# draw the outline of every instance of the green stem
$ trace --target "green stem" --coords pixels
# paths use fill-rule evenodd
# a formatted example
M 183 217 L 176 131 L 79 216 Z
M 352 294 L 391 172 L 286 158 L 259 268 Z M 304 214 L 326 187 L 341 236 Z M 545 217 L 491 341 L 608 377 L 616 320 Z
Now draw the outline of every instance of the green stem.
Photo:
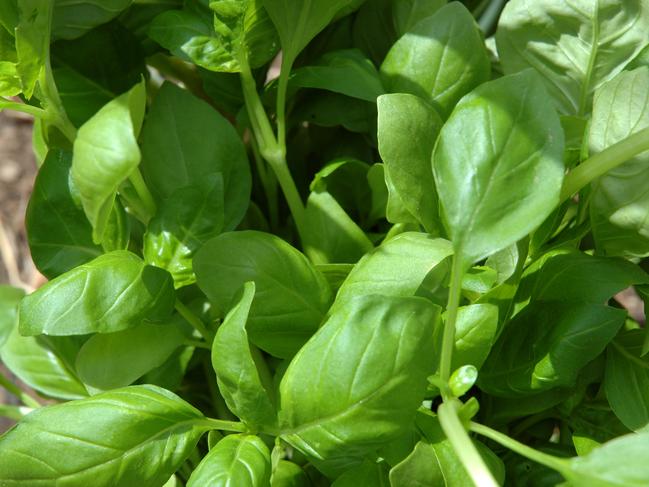
M 498 485 L 489 469 L 480 455 L 457 415 L 454 402 L 445 402 L 439 406 L 438 413 L 439 422 L 446 436 L 450 442 L 464 467 L 476 486 L 481 487 L 497 487 Z
M 248 428 L 244 424 L 240 422 L 229 421 L 210 418 L 206 418 L 201 422 L 212 429 L 222 431 L 243 432 L 247 432 Z
M 245 102 L 253 132 L 258 143 L 261 155 L 271 166 L 281 187 L 301 238 L 305 236 L 304 227 L 304 206 L 294 181 L 290 173 L 286 160 L 286 150 L 285 145 L 278 143 L 273 132 L 270 122 L 257 92 L 256 84 L 246 58 L 242 55 L 240 61 L 241 70 L 240 74 Z
M 38 408 L 42 406 L 40 403 L 30 396 L 23 391 L 2 374 L 0 374 L 0 386 L 4 388 L 19 399 L 24 405 L 34 408 Z
M 9 100 L 3 97 L 0 97 L 0 110 L 4 109 L 8 109 L 28 114 L 33 116 L 36 118 L 45 118 L 46 114 L 45 110 L 25 103 L 20 103 Z
M 146 184 L 138 167 L 135 170 L 131 172 L 129 179 L 142 203 L 145 210 L 148 216 L 148 220 L 156 214 L 157 208 L 155 201 Z
M 637 155 L 645 151 L 649 150 L 649 127 L 635 133 L 587 159 L 574 169 L 565 177 L 560 197 L 561 202 L 565 201 L 575 194 L 589 183 Z
M 293 62 L 294 61 L 285 55 L 282 60 L 279 78 L 277 88 L 276 112 L 277 118 L 277 138 L 279 145 L 285 147 L 286 143 L 286 98 L 289 78 Z
M 214 335 L 211 331 L 209 331 L 201 319 L 196 315 L 183 303 L 179 300 L 176 300 L 175 307 L 176 309 L 185 320 L 201 334 L 207 343 L 212 343 Z
M 17 406 L 13 406 L 0 404 L 0 417 L 5 417 L 11 419 L 15 421 L 19 421 L 27 414 L 33 410 L 32 408 L 23 407 Z
M 541 452 L 515 440 L 508 436 L 484 425 L 472 422 L 470 424 L 470 430 L 476 433 L 486 437 L 519 454 L 545 466 L 558 471 L 563 474 L 569 470 L 569 461 Z
M 207 343 L 203 341 L 197 340 L 186 339 L 183 343 L 185 346 L 190 347 L 200 348 L 204 349 L 211 350 L 211 346 Z
M 182 82 L 190 92 L 203 99 L 209 100 L 209 96 L 205 92 L 203 86 L 203 81 L 199 73 L 189 64 L 179 59 L 164 55 L 165 54 L 157 53 L 146 59 L 146 63 L 160 72 L 164 76 Z
M 447 384 L 451 373 L 452 357 L 455 341 L 455 327 L 460 299 L 463 270 L 462 260 L 459 257 L 458 251 L 453 256 L 451 275 L 451 280 L 447 306 L 447 312 L 444 327 L 441 351 L 440 366 L 440 379 Z M 446 398 L 444 390 L 441 390 L 445 400 Z

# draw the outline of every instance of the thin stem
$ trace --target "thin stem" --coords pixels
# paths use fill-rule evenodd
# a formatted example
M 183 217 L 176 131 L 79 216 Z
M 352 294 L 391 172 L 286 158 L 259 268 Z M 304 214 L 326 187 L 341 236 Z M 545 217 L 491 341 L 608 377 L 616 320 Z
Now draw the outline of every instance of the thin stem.
M 497 487 L 498 485 L 491 472 L 486 465 L 458 417 L 454 404 L 451 402 L 446 402 L 441 404 L 438 410 L 438 416 L 440 424 L 446 436 L 450 442 L 464 467 L 476 486 L 481 487 Z
M 210 418 L 206 418 L 202 422 L 211 429 L 223 431 L 243 432 L 247 432 L 249 430 L 244 423 Z
M 277 140 L 279 145 L 285 147 L 286 145 L 286 98 L 289 78 L 293 62 L 294 61 L 287 56 L 283 56 L 282 60 L 279 78 L 277 88 L 276 112 L 277 120 Z
M 183 343 L 185 346 L 190 347 L 202 348 L 203 349 L 211 350 L 211 346 L 207 343 L 203 341 L 197 340 L 186 339 Z
M 176 300 L 175 305 L 176 310 L 180 313 L 181 316 L 201 334 L 207 343 L 212 343 L 214 337 L 213 333 L 209 331 L 201 319 L 196 315 L 183 303 L 179 300 Z
M 157 207 L 155 201 L 146 184 L 138 167 L 130 173 L 129 179 L 142 203 L 143 208 L 148 216 L 147 221 L 157 213 Z
M 19 421 L 26 415 L 30 413 L 33 409 L 28 407 L 14 406 L 0 404 L 0 417 L 5 417 L 11 419 L 15 421 Z
M 568 461 L 539 451 L 528 446 L 516 440 L 487 426 L 474 422 L 470 422 L 470 430 L 478 434 L 482 435 L 531 460 L 563 473 L 570 469 Z
M 2 374 L 0 374 L 0 386 L 4 388 L 19 399 L 24 405 L 34 408 L 38 408 L 42 406 L 37 400 L 28 395 L 12 382 Z
M 37 118 L 44 118 L 46 114 L 45 110 L 25 103 L 20 103 L 9 100 L 3 97 L 0 97 L 0 110 L 4 109 L 8 109 L 12 110 L 17 111 L 31 115 Z
M 440 379 L 447 384 L 451 373 L 452 356 L 455 340 L 455 327 L 461 292 L 461 286 L 463 270 L 462 261 L 459 257 L 458 251 L 453 257 L 450 288 L 448 298 L 446 319 L 444 325 L 440 363 Z M 443 396 L 446 392 L 442 390 Z M 444 396 L 445 400 L 448 397 Z
M 635 133 L 587 159 L 574 169 L 565 177 L 560 197 L 561 202 L 565 201 L 594 180 L 637 155 L 645 151 L 649 150 L 649 127 Z

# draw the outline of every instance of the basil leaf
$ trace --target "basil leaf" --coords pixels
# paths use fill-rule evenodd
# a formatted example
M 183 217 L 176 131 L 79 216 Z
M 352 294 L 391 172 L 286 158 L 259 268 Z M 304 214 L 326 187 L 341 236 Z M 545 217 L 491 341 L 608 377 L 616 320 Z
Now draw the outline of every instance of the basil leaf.
M 385 93 L 376 67 L 358 49 L 346 49 L 326 53 L 316 64 L 302 67 L 294 70 L 289 81 L 289 88 L 311 88 L 331 91 L 355 98 L 372 102 L 376 101 L 377 97 Z
M 305 216 L 305 234 L 303 238 L 303 243 L 306 255 L 316 264 L 341 263 L 355 263 L 366 253 L 372 250 L 374 246 L 365 233 L 350 217 L 328 191 L 313 191 L 307 201 Z
M 609 171 L 592 184 L 592 192 L 590 198 L 591 227 L 597 248 L 603 255 L 617 255 L 627 257 L 643 257 L 649 254 L 648 222 L 649 216 L 649 187 L 647 183 L 649 155 L 642 153 Z M 591 153 L 596 154 L 640 130 L 649 127 L 649 98 L 645 95 L 649 87 L 649 66 L 644 66 L 633 71 L 621 73 L 596 91 L 592 117 L 589 133 L 589 142 Z
M 562 113 L 584 115 L 589 113 L 592 101 L 592 93 L 604 83 L 619 73 L 649 42 L 645 34 L 648 6 L 642 0 L 629 0 L 622 9 L 616 0 L 602 0 L 595 2 L 580 0 L 571 3 L 548 0 L 515 0 L 508 2 L 500 17 L 496 37 L 498 51 L 505 73 L 512 73 L 531 67 L 539 73 L 551 97 Z
M 90 398 L 38 409 L 29 414 L 16 426 L 0 438 L 0 482 L 18 486 L 41 485 L 47 487 L 65 484 L 72 486 L 97 485 L 162 485 L 193 451 L 200 437 L 209 428 L 202 422 L 203 416 L 199 411 L 172 393 L 153 386 L 134 386 L 97 395 Z
M 335 15 L 344 9 L 353 7 L 362 2 L 355 0 L 261 0 L 269 16 L 277 29 L 281 43 L 284 62 L 291 65 L 297 56 L 310 41 L 331 22 Z
M 356 297 L 338 309 L 292 360 L 280 384 L 280 418 L 283 439 L 315 459 L 347 464 L 351 458 L 362 454 L 397 436 L 412 423 L 416 411 L 425 393 L 427 376 L 431 373 L 435 359 L 433 355 L 433 331 L 440 308 L 423 299 L 370 295 Z
M 280 460 L 277 466 L 272 473 L 271 487 L 311 487 L 311 483 L 304 470 L 294 463 L 284 460 Z
M 82 382 L 96 389 L 107 390 L 127 386 L 151 370 L 162 365 L 182 343 L 186 333 L 182 326 L 174 324 L 156 325 L 144 323 L 132 328 L 112 333 L 96 334 L 86 341 L 79 351 L 76 361 L 76 369 Z
M 470 12 L 460 2 L 453 2 L 441 8 L 433 15 L 418 22 L 392 46 L 381 66 L 381 73 L 388 91 L 394 93 L 411 93 L 431 102 L 439 113 L 446 119 L 461 97 L 490 78 L 490 63 L 481 33 Z
M 366 294 L 380 294 L 388 296 L 414 296 L 419 293 L 427 295 L 435 292 L 437 287 L 446 275 L 448 270 L 446 263 L 442 264 L 446 258 L 452 255 L 452 247 L 449 241 L 441 239 L 435 239 L 423 233 L 408 232 L 399 235 L 384 243 L 372 252 L 363 257 L 353 269 L 343 283 L 336 297 L 334 307 L 339 307 L 356 296 Z M 441 272 L 441 279 L 435 279 L 432 288 L 426 285 L 426 276 L 437 272 Z M 398 269 L 399 279 L 395 280 L 395 273 Z
M 223 225 L 225 230 L 232 230 L 240 223 L 248 207 L 251 185 L 250 170 L 244 146 L 232 125 L 215 110 L 186 91 L 170 83 L 165 83 L 157 95 L 146 118 L 142 133 L 142 170 L 154 196 L 161 200 L 170 197 L 177 189 L 191 185 L 201 185 L 214 174 L 220 173 L 223 182 L 224 220 Z
M 442 125 L 442 121 L 432 107 L 422 99 L 408 94 L 391 94 L 378 97 L 378 135 L 379 151 L 384 164 L 385 178 L 389 194 L 386 213 L 388 220 L 394 223 L 420 223 L 429 233 L 439 234 L 441 229 L 437 193 L 430 162 L 437 135 Z
M 268 426 L 273 427 L 277 421 L 277 413 L 269 395 L 267 386 L 271 381 L 270 376 L 262 378 L 261 373 L 257 366 L 263 359 L 249 347 L 246 325 L 255 294 L 255 282 L 246 282 L 244 286 L 241 298 L 229 312 L 217 332 L 212 347 L 212 363 L 215 370 L 220 391 L 229 409 L 245 422 L 255 426 Z
M 508 76 L 483 84 L 459 102 L 441 132 L 433 156 L 433 169 L 446 223 L 457 253 L 469 263 L 478 261 L 512 244 L 538 227 L 557 205 L 564 171 L 562 159 L 563 151 L 563 134 L 557 114 L 547 103 L 545 89 L 532 71 Z
M 611 342 L 607 349 L 606 371 L 604 385 L 608 401 L 615 414 L 628 429 L 637 430 L 649 425 L 649 357 L 641 355 L 645 332 L 638 330 L 632 330 L 622 335 Z
M 384 462 L 377 463 L 375 462 L 365 461 L 359 466 L 349 469 L 339 477 L 332 483 L 332 487 L 353 487 L 362 486 L 389 487 L 390 485 Z
M 208 485 L 215 487 L 227 487 L 233 485 L 244 487 L 265 487 L 270 485 L 271 468 L 270 461 L 270 452 L 265 444 L 259 437 L 250 435 L 229 435 L 218 442 L 203 459 L 191 476 L 186 487 L 200 487 Z
M 106 23 L 117 16 L 131 5 L 134 0 L 95 0 L 80 2 L 73 0 L 53 0 L 54 6 L 52 24 L 52 34 L 53 38 L 65 39 L 75 39 L 83 35 L 97 26 Z
M 237 291 L 248 281 L 255 281 L 256 297 L 252 304 L 248 318 L 247 329 L 251 342 L 271 354 L 283 358 L 289 358 L 300 348 L 317 329 L 331 301 L 331 292 L 325 279 L 309 262 L 304 255 L 284 241 L 274 235 L 253 231 L 241 231 L 224 233 L 210 240 L 195 254 L 194 267 L 198 284 L 218 310 L 228 309 Z
M 554 303 L 533 303 L 516 316 L 507 326 L 493 348 L 489 357 L 482 367 L 478 381 L 480 388 L 488 393 L 504 397 L 514 397 L 543 391 L 556 387 L 573 387 L 578 373 L 587 363 L 595 359 L 618 332 L 626 317 L 626 311 L 598 304 L 567 303 Z
M 392 8 L 396 32 L 400 36 L 404 35 L 414 27 L 418 23 L 424 19 L 433 15 L 447 3 L 446 0 L 401 0 L 392 3 Z
M 78 335 L 90 333 L 110 333 L 133 327 L 140 324 L 144 319 L 153 320 L 163 319 L 170 315 L 175 300 L 171 276 L 166 271 L 146 265 L 136 255 L 126 251 L 115 251 L 103 255 L 52 280 L 22 300 L 20 310 L 20 332 L 24 335 Z
M 177 190 L 168 198 L 163 201 L 156 215 L 149 223 L 144 239 L 144 256 L 147 263 L 165 269 L 170 272 L 177 288 L 194 283 L 196 279 L 192 268 L 192 259 L 198 248 L 211 238 L 216 236 L 223 230 L 224 212 L 224 191 L 221 173 L 211 174 L 201 185 L 184 187 Z
M 24 96 L 29 100 L 32 96 L 40 75 L 45 68 L 46 60 L 49 54 L 49 48 L 53 5 L 50 0 L 22 0 L 17 3 L 18 21 L 15 30 L 16 48 L 18 63 L 16 67 Z
M 25 292 L 21 289 L 6 285 L 0 285 L 0 350 L 14 328 L 17 321 L 17 313 L 19 302 L 24 297 Z
M 498 307 L 491 304 L 474 304 L 469 306 L 459 307 L 457 316 L 454 353 L 453 351 L 451 371 L 465 365 L 472 365 L 479 370 L 487 358 L 497 336 L 498 328 Z
M 74 142 L 74 149 L 72 165 L 72 178 L 79 191 L 80 198 L 87 217 L 93 227 L 93 240 L 96 244 L 102 242 L 110 214 L 113 208 L 115 197 L 120 186 L 139 165 L 141 156 L 137 141 L 144 114 L 146 97 L 143 80 L 126 93 L 111 101 L 103 107 L 79 129 L 78 134 Z
M 72 158 L 71 152 L 55 149 L 49 152 L 37 175 L 32 196 L 30 199 L 26 214 L 26 224 L 31 255 L 39 271 L 49 278 L 53 278 L 77 266 L 88 262 L 102 253 L 101 247 L 92 242 L 92 228 L 85 216 L 75 188 L 70 177 Z

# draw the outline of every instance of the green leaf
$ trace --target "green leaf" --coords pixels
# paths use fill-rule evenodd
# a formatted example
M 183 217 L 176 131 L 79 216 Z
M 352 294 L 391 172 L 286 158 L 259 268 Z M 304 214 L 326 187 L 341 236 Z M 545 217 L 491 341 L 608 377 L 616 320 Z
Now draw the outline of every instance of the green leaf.
M 310 263 L 305 256 L 287 243 L 274 235 L 253 231 L 226 232 L 206 243 L 197 253 L 194 259 L 194 269 L 199 287 L 204 291 L 210 300 L 221 312 L 229 308 L 238 290 L 248 281 L 255 281 L 256 297 L 252 304 L 246 325 L 251 342 L 271 354 L 283 358 L 289 358 L 301 347 L 318 328 L 331 301 L 331 292 L 325 279 Z
M 398 36 L 401 36 L 412 30 L 415 25 L 424 19 L 433 15 L 448 2 L 445 0 L 400 0 L 392 3 L 392 9 L 395 27 Z
M 489 357 L 482 367 L 478 381 L 480 388 L 488 393 L 504 397 L 514 397 L 536 393 L 556 387 L 573 387 L 579 371 L 602 352 L 624 323 L 626 311 L 599 304 L 547 302 L 530 304 L 509 323 L 494 346 Z
M 38 409 L 28 415 L 16 426 L 0 438 L 0 483 L 17 487 L 38 485 L 43 487 L 101 485 L 129 486 L 134 485 L 162 485 L 193 451 L 201 435 L 208 429 L 199 411 L 172 393 L 153 386 L 134 386 L 97 395 L 90 398 Z
M 410 94 L 391 94 L 378 97 L 378 135 L 379 151 L 384 164 L 385 178 L 389 193 L 387 208 L 387 219 L 393 223 L 419 223 L 430 233 L 439 234 L 441 227 L 437 193 L 431 165 L 431 158 L 436 139 L 443 122 L 432 107 L 422 99 Z
M 384 462 L 377 463 L 377 462 L 366 461 L 356 467 L 350 468 L 332 483 L 332 487 L 357 487 L 362 486 L 385 487 L 389 487 L 388 473 Z
M 468 263 L 476 262 L 514 243 L 538 227 L 558 204 L 563 175 L 563 134 L 557 114 L 547 102 L 547 94 L 534 72 L 526 71 L 485 83 L 461 100 L 442 129 L 433 156 L 433 170 L 448 229 L 457 253 Z
M 23 299 L 20 309 L 20 333 L 26 335 L 79 335 L 91 333 L 111 333 L 139 325 L 144 320 L 160 320 L 170 315 L 175 299 L 171 276 L 166 271 L 145 265 L 139 257 L 127 251 L 115 251 L 103 255 L 54 279 Z
M 376 65 L 380 65 L 390 48 L 398 38 L 398 36 L 394 29 L 392 13 L 393 6 L 396 2 L 392 0 L 365 0 L 353 19 L 352 34 L 353 45 L 361 50 L 369 56 Z
M 394 93 L 411 93 L 431 102 L 439 113 L 446 119 L 461 97 L 490 78 L 490 63 L 481 33 L 470 12 L 460 2 L 453 2 L 438 10 L 435 14 L 418 22 L 392 46 L 381 66 L 381 73 L 388 91 Z
M 215 110 L 186 91 L 170 83 L 165 83 L 157 95 L 146 118 L 142 133 L 142 172 L 154 195 L 160 200 L 170 197 L 177 189 L 191 185 L 201 185 L 214 174 L 220 173 L 223 183 L 224 219 L 224 230 L 232 230 L 240 223 L 248 207 L 251 184 L 250 170 L 244 146 L 233 126 Z
M 188 2 L 183 10 L 172 10 L 161 13 L 151 24 L 148 31 L 149 36 L 175 55 L 209 70 L 217 72 L 241 72 L 241 60 L 244 56 L 252 68 L 264 65 L 276 55 L 279 47 L 275 29 L 262 5 L 261 0 L 216 0 L 207 2 Z M 208 2 L 211 10 L 206 8 Z
M 238 487 L 265 487 L 270 485 L 271 468 L 270 459 L 270 452 L 265 444 L 259 437 L 251 435 L 228 435 L 215 445 L 203 459 L 191 476 L 186 487 L 202 487 L 208 485 L 212 487 L 227 487 L 236 485 Z
M 600 446 L 605 442 L 620 436 L 630 433 L 629 429 L 625 427 L 613 413 L 605 402 L 603 403 L 582 404 L 575 410 L 566 419 L 573 433 L 572 439 L 577 451 L 580 456 L 587 454 L 593 449 Z M 606 380 L 604 384 L 606 387 Z
M 598 251 L 605 255 L 616 255 L 628 257 L 643 257 L 649 255 L 649 188 L 647 168 L 649 164 L 649 154 L 644 152 L 609 171 L 592 184 L 592 190 L 590 198 L 590 208 L 592 231 Z M 596 154 L 642 129 L 649 127 L 649 67 L 645 66 L 629 72 L 623 72 L 599 88 L 596 92 L 589 134 L 590 154 Z
M 132 328 L 112 333 L 94 334 L 81 348 L 76 359 L 76 369 L 82 382 L 96 389 L 107 390 L 127 386 L 151 370 L 162 365 L 181 344 L 186 334 L 182 326 L 173 323 L 161 325 L 143 323 Z
M 72 154 L 67 151 L 52 149 L 48 154 L 37 175 L 33 191 L 26 213 L 26 225 L 31 256 L 39 271 L 49 278 L 53 278 L 100 255 L 102 251 L 101 247 L 92 242 L 92 228 L 85 216 L 76 190 L 70 177 Z
M 574 487 L 611 487 L 616 486 L 623 487 L 640 486 L 645 485 L 649 474 L 649 465 L 646 461 L 646 452 L 649 447 L 649 432 L 626 435 L 613 440 L 594 450 L 586 456 L 571 458 L 570 463 L 570 472 L 562 472 Z
M 0 285 L 0 350 L 17 323 L 17 316 L 18 306 L 25 293 L 22 289 L 6 285 Z
M 358 5 L 358 0 L 261 0 L 268 14 L 278 31 L 285 63 L 291 65 L 297 56 L 310 41 L 331 22 L 335 15 L 347 8 Z
M 51 46 L 52 72 L 60 98 L 68 118 L 77 127 L 81 126 L 106 104 L 138 83 L 146 71 L 144 56 L 135 36 L 118 22 L 114 21 L 94 29 L 74 41 L 59 40 Z
M 412 298 L 366 295 L 351 300 L 335 311 L 329 319 L 292 360 L 280 384 L 282 437 L 295 447 L 317 460 L 327 460 L 345 465 L 352 458 L 379 446 L 402 433 L 412 422 L 426 391 L 426 378 L 432 371 L 435 361 L 433 353 L 433 332 L 440 308 L 421 298 Z
M 312 485 L 304 470 L 294 463 L 284 460 L 280 460 L 272 475 L 271 483 L 271 487 L 311 487 Z
M 629 0 L 622 5 L 614 0 L 576 0 L 570 3 L 551 0 L 514 0 L 508 2 L 500 17 L 496 37 L 498 51 L 505 73 L 512 73 L 531 67 L 540 74 L 549 93 L 560 111 L 565 114 L 585 115 L 590 111 L 593 92 L 605 82 L 617 75 L 649 42 L 646 33 L 647 18 L 649 8 L 643 0 Z
M 53 0 L 54 6 L 52 25 L 52 34 L 53 38 L 64 39 L 75 39 L 80 37 L 89 31 L 100 25 L 108 22 L 130 6 L 133 0 L 93 0 L 80 2 L 76 0 Z
M 102 108 L 79 129 L 77 137 L 74 142 L 74 149 L 71 174 L 75 185 L 78 189 L 85 213 L 93 228 L 93 242 L 98 243 L 102 242 L 110 214 L 114 204 L 115 197 L 120 186 L 138 167 L 141 157 L 137 141 L 144 114 L 146 97 L 144 80 L 126 93 L 111 101 Z
M 21 0 L 17 3 L 18 9 L 18 22 L 15 30 L 16 50 L 18 58 L 17 71 L 20 78 L 23 94 L 28 100 L 32 97 L 35 88 L 41 74 L 45 68 L 46 61 L 49 55 L 49 50 L 53 2 L 49 0 Z
M 193 271 L 192 260 L 195 252 L 209 239 L 216 236 L 222 231 L 224 218 L 223 181 L 220 173 L 211 174 L 201 185 L 183 187 L 177 190 L 168 198 L 163 201 L 156 215 L 148 225 L 144 238 L 144 257 L 147 263 L 165 269 L 170 272 L 177 288 L 194 283 L 196 279 Z
M 325 191 L 313 191 L 307 201 L 305 216 L 305 230 L 303 238 L 303 243 L 306 255 L 316 264 L 341 263 L 355 263 L 365 254 L 375 247 L 364 232 L 350 217 L 329 192 Z
M 632 330 L 615 339 L 608 347 L 604 385 L 607 399 L 616 416 L 631 430 L 638 430 L 649 424 L 649 356 L 642 356 L 642 348 L 645 332 L 640 330 Z
M 240 299 L 229 312 L 217 332 L 212 347 L 212 363 L 215 370 L 220 391 L 229 409 L 244 422 L 257 427 L 272 427 L 276 425 L 277 419 L 277 413 L 269 395 L 267 386 L 271 381 L 269 376 L 263 380 L 255 360 L 255 354 L 259 362 L 264 360 L 258 353 L 254 354 L 248 342 L 248 335 L 246 329 L 246 325 L 255 294 L 255 282 L 246 282 L 243 288 L 243 292 Z
M 423 233 L 408 232 L 399 235 L 388 241 L 361 259 L 343 283 L 336 297 L 335 307 L 341 306 L 356 296 L 364 294 L 380 294 L 388 296 L 403 296 L 428 295 L 435 292 L 437 288 L 442 286 L 442 282 L 448 271 L 448 267 L 444 260 L 452 254 L 452 246 L 447 240 L 435 239 Z M 427 276 L 441 274 L 440 278 L 426 282 Z M 398 272 L 399 279 L 394 279 Z
M 455 339 L 455 345 L 453 353 L 451 371 L 461 366 L 469 364 L 479 369 L 487 358 L 496 339 L 498 328 L 498 307 L 492 304 L 474 304 L 469 306 L 459 307 L 457 317 Z
M 4 61 L 0 61 L 0 96 L 7 97 L 17 96 L 22 90 L 21 84 L 16 65 L 14 62 Z M 2 31 L 0 31 L 0 36 L 2 36 Z M 0 56 L 2 53 L 0 50 Z M 0 59 L 4 59 L 1 56 Z M 0 42 L 2 42 L 1 38 Z
M 349 97 L 333 92 L 322 91 L 313 93 L 301 103 L 296 106 L 292 115 L 297 120 L 324 127 L 342 126 L 352 132 L 369 134 L 376 134 L 376 105 L 367 101 Z
M 358 49 L 345 49 L 328 52 L 313 65 L 301 67 L 293 71 L 292 76 L 289 81 L 289 88 L 311 88 L 331 91 L 370 102 L 375 102 L 377 97 L 385 93 L 376 67 Z

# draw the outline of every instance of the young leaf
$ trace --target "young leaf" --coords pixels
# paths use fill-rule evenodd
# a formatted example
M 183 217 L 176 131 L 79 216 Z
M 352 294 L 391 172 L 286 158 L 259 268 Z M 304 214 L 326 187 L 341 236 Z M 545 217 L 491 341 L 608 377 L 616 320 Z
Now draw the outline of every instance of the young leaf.
M 244 146 L 232 125 L 215 110 L 186 91 L 170 83 L 165 83 L 157 95 L 146 118 L 142 133 L 142 170 L 154 196 L 161 200 L 169 197 L 179 188 L 192 185 L 200 185 L 215 174 L 220 173 L 223 183 L 224 219 L 223 225 L 225 230 L 232 230 L 239 224 L 248 207 L 251 184 L 250 170 Z
M 255 281 L 256 295 L 249 313 L 247 328 L 251 342 L 266 351 L 281 358 L 289 358 L 300 348 L 317 329 L 331 301 L 331 292 L 325 279 L 309 262 L 304 255 L 284 241 L 274 235 L 253 231 L 226 232 L 206 243 L 197 253 L 194 259 L 194 268 L 198 284 L 218 310 L 228 310 L 237 291 L 248 281 Z
M 251 435 L 229 435 L 218 442 L 203 459 L 191 476 L 186 487 L 200 487 L 204 486 L 223 487 L 235 486 L 248 487 L 265 487 L 270 485 L 271 468 L 270 453 L 267 446 L 259 437 Z
M 362 258 L 344 281 L 336 297 L 335 307 L 341 306 L 356 296 L 366 294 L 380 294 L 388 296 L 415 296 L 420 291 L 426 291 L 422 294 L 427 294 L 434 291 L 437 286 L 442 286 L 442 282 L 447 273 L 448 269 L 442 262 L 452 254 L 452 247 L 449 241 L 441 239 L 434 239 L 423 233 L 408 232 L 393 238 Z M 435 282 L 425 282 L 427 276 L 437 271 L 441 272 L 440 279 L 434 279 Z M 395 280 L 395 274 L 398 270 L 399 279 Z
M 316 264 L 339 263 L 355 263 L 364 255 L 375 247 L 364 232 L 350 217 L 329 192 L 325 191 L 313 191 L 307 201 L 305 216 L 305 233 L 303 237 L 303 243 L 306 255 Z
M 153 386 L 133 386 L 97 395 L 94 397 L 39 409 L 29 414 L 16 426 L 0 438 L 0 482 L 7 485 L 26 486 L 42 485 L 46 487 L 65 484 L 72 486 L 97 485 L 162 485 L 193 451 L 200 437 L 209 427 L 202 423 L 203 417 L 199 411 L 172 393 Z
M 607 399 L 616 416 L 631 430 L 638 430 L 649 424 L 649 357 L 641 355 L 645 332 L 638 330 L 632 330 L 620 336 L 610 343 L 607 350 L 606 372 L 604 382 Z
M 649 189 L 647 168 L 649 161 L 649 156 L 646 152 L 640 154 L 608 172 L 593 183 L 590 199 L 590 209 L 592 230 L 598 250 L 605 255 L 618 255 L 628 257 L 642 257 L 649 254 Z M 636 132 L 649 126 L 649 66 L 644 66 L 630 72 L 623 72 L 597 90 L 595 98 L 589 134 L 590 152 L 595 154 L 620 141 Z
M 52 0 L 22 0 L 17 3 L 18 21 L 15 31 L 16 45 L 16 50 L 18 58 L 17 71 L 21 82 L 22 92 L 27 99 L 31 98 L 40 76 L 43 71 L 49 56 L 49 49 L 53 4 Z
M 173 309 L 175 298 L 171 276 L 164 270 L 145 265 L 139 257 L 127 251 L 115 251 L 103 255 L 52 280 L 22 300 L 20 310 L 20 332 L 24 335 L 79 335 L 91 333 L 111 333 L 138 325 L 144 320 L 155 320 L 167 318 Z
M 470 12 L 460 2 L 453 2 L 438 10 L 435 14 L 418 22 L 392 46 L 381 66 L 381 73 L 388 91 L 394 93 L 411 93 L 431 102 L 439 113 L 446 119 L 460 98 L 490 77 L 490 63 L 482 36 Z
M 110 214 L 113 208 L 115 197 L 120 186 L 138 167 L 141 156 L 137 141 L 144 114 L 146 98 L 144 80 L 127 92 L 107 104 L 81 127 L 75 140 L 72 167 L 72 178 L 79 192 L 85 213 L 93 228 L 93 240 L 96 244 L 102 242 Z
M 482 367 L 478 381 L 480 388 L 488 393 L 504 397 L 514 397 L 535 393 L 557 387 L 573 387 L 580 370 L 601 353 L 617 333 L 624 322 L 626 311 L 599 304 L 575 303 L 541 303 L 530 304 L 509 323 L 494 346 L 489 357 Z
M 469 364 L 479 369 L 487 358 L 496 339 L 498 328 L 498 307 L 492 304 L 475 304 L 458 308 L 455 338 L 455 347 L 453 353 L 451 371 L 461 366 Z
M 215 173 L 197 186 L 189 186 L 178 189 L 168 198 L 163 201 L 156 215 L 149 224 L 145 235 L 143 252 L 146 262 L 169 271 L 177 288 L 194 283 L 196 279 L 193 271 L 192 260 L 194 254 L 202 244 L 222 232 L 224 217 L 224 191 L 221 173 Z
M 386 213 L 388 220 L 394 223 L 417 223 L 422 225 L 428 233 L 439 234 L 441 229 L 437 194 L 431 166 L 431 158 L 436 138 L 443 123 L 433 108 L 421 98 L 407 94 L 391 94 L 379 97 L 377 101 L 378 111 L 378 135 L 379 151 L 384 164 L 385 178 L 389 193 Z
M 292 360 L 280 384 L 282 437 L 292 445 L 315 459 L 348 463 L 350 457 L 361 455 L 399 435 L 413 421 L 415 412 L 425 393 L 427 376 L 431 373 L 434 365 L 433 346 L 433 332 L 440 308 L 423 299 L 369 295 L 356 297 L 339 308 Z
M 441 132 L 433 156 L 433 170 L 448 229 L 456 251 L 468 263 L 475 262 L 510 245 L 529 233 L 543 221 L 557 205 L 564 171 L 563 162 L 563 134 L 557 114 L 547 102 L 547 96 L 541 83 L 531 70 L 483 84 L 459 102 Z
M 143 323 L 132 328 L 112 333 L 95 334 L 82 345 L 76 358 L 76 370 L 83 383 L 96 389 L 107 390 L 127 386 L 151 370 L 162 365 L 181 344 L 186 335 L 185 331 L 182 326 L 174 323 L 160 325 Z
M 326 53 L 317 63 L 294 70 L 289 81 L 289 88 L 311 88 L 331 91 L 370 102 L 375 102 L 377 97 L 385 93 L 376 67 L 358 49 L 346 49 Z
M 102 251 L 101 247 L 92 242 L 92 228 L 85 216 L 71 179 L 70 172 L 72 161 L 72 153 L 54 148 L 48 154 L 36 178 L 26 214 L 26 224 L 31 255 L 39 271 L 49 278 L 53 278 L 100 255 Z
M 312 485 L 304 470 L 294 463 L 284 460 L 280 460 L 276 468 L 273 470 L 271 482 L 271 487 L 311 487 Z
M 278 31 L 281 43 L 284 62 L 291 64 L 306 45 L 331 22 L 335 15 L 347 8 L 351 8 L 361 3 L 357 0 L 261 0 L 268 14 Z
M 246 325 L 255 294 L 255 282 L 246 282 L 243 288 L 243 292 L 240 299 L 229 312 L 217 332 L 212 347 L 212 363 L 215 370 L 220 391 L 229 409 L 243 421 L 251 425 L 259 427 L 275 427 L 277 420 L 277 413 L 262 379 L 249 344 Z M 266 382 L 270 382 L 269 376 Z
M 553 0 L 514 0 L 508 2 L 500 17 L 496 36 L 496 40 L 501 63 L 507 74 L 531 67 L 540 74 L 549 93 L 561 112 L 565 114 L 585 115 L 589 113 L 592 103 L 592 93 L 604 83 L 619 73 L 649 42 L 645 32 L 649 6 L 643 0 L 630 0 L 621 8 L 619 2 L 612 0 L 562 2 Z

